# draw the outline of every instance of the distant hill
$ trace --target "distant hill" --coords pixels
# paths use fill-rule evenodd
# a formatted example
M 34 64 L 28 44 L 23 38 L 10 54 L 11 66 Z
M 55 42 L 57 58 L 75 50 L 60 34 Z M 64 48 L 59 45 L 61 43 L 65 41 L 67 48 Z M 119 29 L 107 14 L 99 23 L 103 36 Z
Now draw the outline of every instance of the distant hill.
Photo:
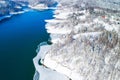
M 22 9 L 26 7 L 27 7 L 28 3 L 26 2 L 19 1 L 18 3 L 18 1 L 16 2 L 14 1 L 2 0 L 0 2 L 0 17 L 6 15 L 8 15 L 12 12 L 16 12 L 24 10 Z
M 28 5 L 34 6 L 40 3 L 42 3 L 49 7 L 49 6 L 53 6 L 55 3 L 55 1 L 51 0 L 0 0 L 0 17 L 1 17 L 5 15 L 9 15 L 12 11 L 12 13 L 21 11 L 24 9 L 22 8 L 28 7 Z
M 30 3 L 29 4 L 34 6 L 35 5 L 39 3 L 43 3 L 49 6 L 54 4 L 56 2 L 53 0 L 11 0 L 14 1 L 22 1 Z
M 117 10 L 120 11 L 120 0 L 55 0 L 57 1 L 63 5 L 66 5 L 70 7 L 70 6 L 73 7 L 73 6 L 76 7 L 80 7 L 78 8 L 83 7 L 88 7 L 86 8 L 91 7 L 95 7 L 107 9 L 113 10 Z

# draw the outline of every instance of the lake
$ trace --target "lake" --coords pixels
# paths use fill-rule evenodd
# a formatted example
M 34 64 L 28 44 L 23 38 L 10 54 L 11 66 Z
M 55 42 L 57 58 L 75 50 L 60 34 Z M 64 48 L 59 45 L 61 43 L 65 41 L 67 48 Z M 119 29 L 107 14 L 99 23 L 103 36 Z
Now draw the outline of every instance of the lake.
M 46 19 L 52 19 L 53 11 L 53 10 L 38 11 L 32 10 L 25 13 L 17 15 L 12 16 L 11 18 L 2 20 L 0 23 L 0 80 L 33 80 L 33 78 L 35 70 L 34 65 L 32 60 L 37 54 L 36 52 L 37 46 L 40 43 L 49 39 L 49 35 L 46 31 L 45 26 L 46 22 L 43 21 Z

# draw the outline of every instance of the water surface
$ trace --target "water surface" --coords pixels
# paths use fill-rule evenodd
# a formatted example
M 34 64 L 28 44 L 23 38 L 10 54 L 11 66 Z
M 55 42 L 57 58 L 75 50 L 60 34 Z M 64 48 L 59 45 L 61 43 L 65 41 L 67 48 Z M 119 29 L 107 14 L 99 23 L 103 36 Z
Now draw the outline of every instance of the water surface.
M 51 19 L 53 14 L 52 11 L 54 10 L 47 10 L 45 11 L 30 11 L 22 14 L 16 15 L 9 19 L 6 19 L 1 22 L 0 23 L 0 80 L 33 80 L 34 71 L 34 66 L 32 61 L 33 57 L 35 57 L 37 53 L 36 52 L 37 45 L 41 42 L 46 41 L 48 40 L 49 36 L 45 29 L 45 24 L 47 24 L 43 21 L 46 19 Z

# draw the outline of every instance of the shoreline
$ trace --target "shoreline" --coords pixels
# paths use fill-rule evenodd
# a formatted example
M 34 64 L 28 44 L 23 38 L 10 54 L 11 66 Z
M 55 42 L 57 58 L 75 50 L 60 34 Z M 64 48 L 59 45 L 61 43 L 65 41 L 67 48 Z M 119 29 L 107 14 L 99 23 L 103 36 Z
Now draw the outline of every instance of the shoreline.
M 48 45 L 47 42 L 44 42 L 40 43 L 40 45 L 38 47 L 39 50 L 36 51 L 38 51 L 37 56 L 34 57 L 33 60 L 34 65 L 36 70 L 34 75 L 33 80 L 50 80 L 48 79 L 53 80 L 69 80 L 66 76 L 53 70 L 52 70 L 43 64 L 44 63 L 44 59 L 47 52 L 48 51 L 50 50 L 51 46 L 52 45 Z
M 102 70 L 100 66 L 104 65 L 106 70 L 106 65 L 109 65 L 110 69 L 112 69 L 112 67 L 110 65 L 107 60 L 108 60 L 108 56 L 110 56 L 112 58 L 113 53 L 115 53 L 114 50 L 116 50 L 117 51 L 119 47 L 119 43 L 114 41 L 116 41 L 120 39 L 119 32 L 120 28 L 118 24 L 116 24 L 117 22 L 117 14 L 113 15 L 111 16 L 113 17 L 107 17 L 111 15 L 111 13 L 109 13 L 105 10 L 103 10 L 101 11 L 101 15 L 97 16 L 95 16 L 95 14 L 92 14 L 88 11 L 90 10 L 75 11 L 71 7 L 71 9 L 68 8 L 64 9 L 64 7 L 60 6 L 59 8 L 55 10 L 54 15 L 54 19 L 44 21 L 48 22 L 46 25 L 47 32 L 50 33 L 51 41 L 53 43 L 50 48 L 51 49 L 46 51 L 48 52 L 44 52 L 43 50 L 43 53 L 47 53 L 45 54 L 43 59 L 42 64 L 46 66 L 47 68 L 60 73 L 61 74 L 65 75 L 67 78 L 68 79 L 60 79 L 63 80 L 77 80 L 90 79 L 94 80 L 97 75 L 94 71 L 95 69 L 97 72 L 99 68 L 100 72 Z M 113 34 L 111 35 L 115 37 L 112 40 L 115 42 L 114 47 L 110 48 L 110 46 L 111 45 L 113 45 L 113 42 L 110 42 L 111 37 L 110 38 L 108 34 Z M 99 42 L 100 38 L 105 39 L 103 42 Z M 107 51 L 108 50 L 104 47 L 109 47 L 110 49 L 108 53 Z M 108 54 L 111 54 L 109 55 L 103 55 L 104 50 L 106 54 L 110 53 Z M 104 79 L 102 77 L 98 79 L 100 80 Z M 65 12 L 67 12 L 67 14 L 61 14 Z M 106 38 L 107 35 L 109 37 L 108 40 Z M 106 12 L 105 13 L 103 16 L 102 12 Z M 111 21 L 107 22 L 106 21 L 107 19 Z M 105 43 L 104 41 L 109 41 L 109 42 Z M 41 50 L 39 54 L 38 52 L 38 56 L 40 53 L 42 54 Z M 90 18 L 94 16 L 96 18 Z M 119 63 L 113 63 L 117 65 Z M 101 75 L 105 73 L 99 73 Z M 106 18 L 103 17 L 105 14 Z M 104 26 L 99 26 L 99 24 L 102 25 Z M 98 66 L 99 62 L 101 65 Z M 70 12 L 73 10 L 75 12 Z M 93 75 L 90 73 L 95 73 Z M 103 36 L 104 33 L 106 36 Z M 97 10 L 96 13 L 97 14 L 98 14 Z M 36 61 L 36 63 L 38 62 L 40 61 Z M 55 79 L 53 80 L 57 80 L 59 79 Z M 109 74 L 112 74 L 112 70 L 111 73 Z M 87 54 L 88 52 L 89 54 L 89 55 Z M 115 54 L 118 55 L 118 54 L 119 53 Z M 94 65 L 94 66 L 92 65 L 93 63 Z M 93 70 L 92 68 L 94 68 L 94 70 Z M 108 43 L 110 44 L 109 46 Z M 113 72 L 116 73 L 118 72 Z
M 63 74 L 60 73 L 54 70 L 53 70 L 45 65 L 44 66 L 44 61 L 47 51 L 50 51 L 51 47 L 52 46 L 47 43 L 47 42 L 43 42 L 39 44 L 37 50 L 36 49 L 37 54 L 33 59 L 33 61 L 36 71 L 34 75 L 34 76 L 33 80 L 69 80 L 69 78 Z M 48 29 L 47 28 L 47 24 L 48 26 L 49 22 L 46 21 L 48 21 L 50 20 L 46 20 L 44 21 L 48 23 L 46 23 L 45 27 L 47 31 Z M 55 8 L 47 8 L 50 9 L 57 9 Z M 54 39 L 51 37 L 51 34 L 50 34 L 50 38 Z M 53 43 L 52 40 L 51 42 Z M 47 32 L 50 33 L 48 31 Z M 53 15 L 54 17 L 54 14 Z
M 7 63 L 6 65 L 1 65 L 1 67 L 3 67 L 3 70 L 0 71 L 4 73 L 2 77 L 2 80 L 4 76 L 6 80 L 10 79 L 9 78 L 12 80 L 11 76 L 12 77 L 14 77 L 12 74 L 14 74 L 13 72 L 15 72 L 15 76 L 18 76 L 14 78 L 16 79 L 17 77 L 21 77 L 18 80 L 19 80 L 23 78 L 23 80 L 31 80 L 33 79 L 33 75 L 35 70 L 32 60 L 36 53 L 35 51 L 38 44 L 43 41 L 47 41 L 49 36 L 49 34 L 47 34 L 44 25 L 45 27 L 45 22 L 42 21 L 46 19 L 51 19 L 52 17 L 52 11 L 54 10 L 50 10 L 42 12 L 37 11 L 33 10 L 29 10 L 31 11 L 22 14 L 13 16 L 12 18 L 3 20 L 1 23 L 1 46 L 2 50 L 0 50 L 1 53 L 5 53 L 7 54 L 11 53 L 13 56 L 3 54 L 3 57 L 1 56 L 2 63 Z M 5 69 L 11 72 L 11 74 L 8 73 L 6 75 L 10 76 L 8 77 L 6 77 L 5 76 L 4 68 Z M 5 58 L 7 57 L 11 59 L 9 63 L 9 61 L 10 60 Z M 11 69 L 7 68 L 7 67 L 7 66 L 12 68 Z M 17 72 L 16 73 L 17 69 L 19 68 L 19 71 Z M 17 60 L 20 63 L 16 63 Z M 15 60 L 15 63 L 14 64 L 11 62 L 14 62 Z M 14 47 L 9 47 L 12 45 Z M 17 67 L 13 65 L 15 65 L 19 66 Z M 24 74 L 22 75 L 17 75 L 19 74 Z M 17 57 L 19 54 L 19 58 Z M 17 52 L 18 54 L 18 55 L 16 54 Z M 40 16 L 42 15 L 43 17 Z M 7 49 L 8 51 L 5 50 Z M 47 14 L 47 18 L 46 16 Z M 24 22 L 24 26 L 23 24 Z M 16 45 L 17 44 L 19 45 Z M 22 65 L 23 64 L 25 65 Z
M 0 17 L 0 21 L 1 21 L 7 18 L 10 18 L 15 15 L 22 14 L 29 11 L 29 9 L 24 9 L 26 10 L 15 12 L 11 12 L 9 13 L 11 14 Z

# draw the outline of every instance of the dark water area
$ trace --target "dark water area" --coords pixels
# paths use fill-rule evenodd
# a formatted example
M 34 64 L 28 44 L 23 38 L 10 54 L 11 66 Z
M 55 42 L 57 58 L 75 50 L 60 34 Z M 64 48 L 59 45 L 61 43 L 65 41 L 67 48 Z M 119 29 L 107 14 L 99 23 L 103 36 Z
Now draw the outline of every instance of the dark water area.
M 52 19 L 53 11 L 54 10 L 47 10 L 45 11 L 30 11 L 22 14 L 16 15 L 14 16 L 9 19 L 5 19 L 4 21 L 0 22 L 0 80 L 33 80 L 33 77 L 35 70 L 32 59 L 37 55 L 36 51 L 37 47 L 37 44 L 38 46 L 40 42 L 47 41 L 49 37 L 49 35 L 46 31 L 45 26 L 46 23 L 43 21 L 46 19 Z

